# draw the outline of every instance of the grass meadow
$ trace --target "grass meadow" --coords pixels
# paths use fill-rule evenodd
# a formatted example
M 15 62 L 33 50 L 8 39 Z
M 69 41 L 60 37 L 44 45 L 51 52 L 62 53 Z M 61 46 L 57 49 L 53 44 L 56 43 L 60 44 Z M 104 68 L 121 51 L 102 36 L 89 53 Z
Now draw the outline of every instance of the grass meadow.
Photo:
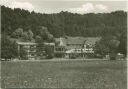
M 126 60 L 115 61 L 105 60 L 78 60 L 74 61 L 70 60 L 71 61 L 15 61 L 17 62 L 11 61 L 7 61 L 9 62 L 3 61 L 1 63 L 1 81 L 2 79 L 1 84 L 2 88 L 17 88 L 15 89 L 24 88 L 69 88 L 75 88 L 80 89 L 78 88 L 91 89 L 127 89 L 127 78 L 126 73 L 127 73 L 126 69 L 127 65 L 126 64 Z

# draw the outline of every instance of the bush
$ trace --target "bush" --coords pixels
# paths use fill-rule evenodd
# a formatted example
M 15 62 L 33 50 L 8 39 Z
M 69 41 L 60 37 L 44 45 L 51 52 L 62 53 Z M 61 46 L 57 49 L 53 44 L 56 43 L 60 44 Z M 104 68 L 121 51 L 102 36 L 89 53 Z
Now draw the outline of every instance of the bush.
M 54 46 L 46 45 L 46 46 L 45 50 L 47 55 L 46 58 L 48 59 L 52 59 L 54 56 Z
M 64 57 L 64 53 L 56 53 L 54 56 L 58 58 L 60 58 Z

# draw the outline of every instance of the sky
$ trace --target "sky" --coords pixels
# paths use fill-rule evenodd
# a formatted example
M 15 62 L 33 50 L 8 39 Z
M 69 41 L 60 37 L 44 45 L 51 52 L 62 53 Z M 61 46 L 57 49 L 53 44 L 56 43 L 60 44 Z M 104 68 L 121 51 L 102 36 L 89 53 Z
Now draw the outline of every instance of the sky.
M 109 0 L 103 1 L 105 0 L 97 0 L 99 1 L 93 0 L 94 1 L 88 0 L 0 0 L 0 5 L 4 5 L 13 9 L 15 8 L 19 8 L 27 10 L 32 11 L 43 13 L 59 13 L 61 11 L 68 11 L 74 13 L 84 14 L 87 13 L 101 13 L 114 11 L 118 10 L 122 10 L 127 11 L 127 2 L 125 1 L 120 0 L 116 1 L 112 0 L 114 1 Z

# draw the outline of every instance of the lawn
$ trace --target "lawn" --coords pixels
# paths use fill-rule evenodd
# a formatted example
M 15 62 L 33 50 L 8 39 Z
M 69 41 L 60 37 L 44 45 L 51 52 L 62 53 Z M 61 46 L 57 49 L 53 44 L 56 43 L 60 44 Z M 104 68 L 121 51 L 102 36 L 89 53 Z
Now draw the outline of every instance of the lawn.
M 1 84 L 3 88 L 74 88 L 97 89 L 127 89 L 127 79 L 126 72 L 127 74 L 126 67 L 126 61 L 119 61 L 99 60 L 77 60 L 75 61 L 29 61 L 9 62 L 2 62 L 1 65 L 2 84 Z

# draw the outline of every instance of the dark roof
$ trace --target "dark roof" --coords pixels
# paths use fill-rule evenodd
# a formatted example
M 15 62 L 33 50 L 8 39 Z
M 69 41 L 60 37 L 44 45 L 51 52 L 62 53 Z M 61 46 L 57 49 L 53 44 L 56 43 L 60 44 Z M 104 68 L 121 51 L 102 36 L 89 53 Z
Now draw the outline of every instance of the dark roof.
M 102 38 L 100 37 L 68 37 L 66 40 L 68 45 L 69 44 L 89 44 L 93 45 Z
M 100 37 L 68 37 L 66 38 L 61 38 L 61 40 L 62 40 L 64 44 L 89 44 L 94 45 L 96 41 L 98 41 L 102 38 Z M 60 38 L 56 38 L 56 41 L 60 41 Z
M 66 40 L 67 44 L 84 44 L 84 41 L 87 40 L 83 37 L 68 37 Z

